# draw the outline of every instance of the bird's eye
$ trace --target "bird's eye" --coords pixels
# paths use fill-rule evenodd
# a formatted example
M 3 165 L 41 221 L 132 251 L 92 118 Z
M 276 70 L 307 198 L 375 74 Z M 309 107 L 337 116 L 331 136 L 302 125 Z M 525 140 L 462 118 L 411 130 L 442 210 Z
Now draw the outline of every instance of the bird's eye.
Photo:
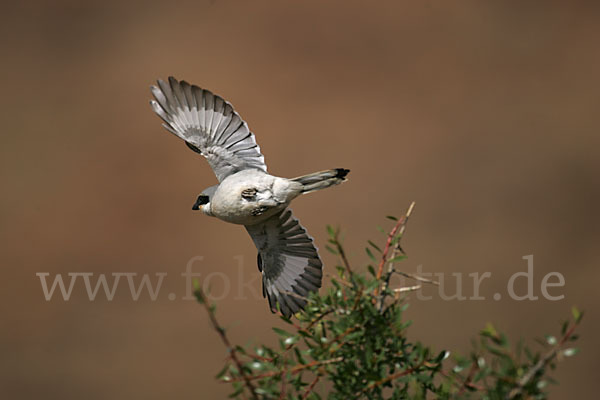
M 198 198 L 192 208 L 194 210 L 199 210 L 199 206 L 202 205 L 207 204 L 209 201 L 209 196 L 205 195 L 199 195 Z
M 205 195 L 200 195 L 197 201 L 201 204 L 203 205 L 208 203 L 209 201 L 209 196 Z

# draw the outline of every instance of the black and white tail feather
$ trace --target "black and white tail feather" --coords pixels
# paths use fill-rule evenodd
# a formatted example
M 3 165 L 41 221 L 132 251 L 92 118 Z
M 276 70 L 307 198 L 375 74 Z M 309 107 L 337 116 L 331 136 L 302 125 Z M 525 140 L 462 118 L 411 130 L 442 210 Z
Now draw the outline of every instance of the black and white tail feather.
M 349 169 L 339 168 L 321 171 L 302 176 L 293 179 L 291 179 L 304 185 L 302 192 L 304 194 L 323 189 L 339 184 L 345 181 L 345 176 L 349 173 Z

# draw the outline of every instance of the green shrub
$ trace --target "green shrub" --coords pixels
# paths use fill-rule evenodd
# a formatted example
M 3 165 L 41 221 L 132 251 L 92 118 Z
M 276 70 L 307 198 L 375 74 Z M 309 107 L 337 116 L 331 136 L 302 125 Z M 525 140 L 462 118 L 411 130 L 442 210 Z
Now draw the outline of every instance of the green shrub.
M 288 325 L 288 329 L 273 328 L 278 337 L 278 347 L 261 346 L 250 349 L 231 344 L 224 329 L 215 318 L 215 304 L 210 305 L 201 289 L 195 290 L 198 301 L 205 305 L 212 323 L 228 350 L 229 356 L 225 366 L 217 375 L 217 379 L 232 385 L 231 398 L 272 399 L 421 399 L 430 398 L 453 399 L 547 399 L 547 385 L 554 382 L 548 375 L 548 369 L 554 369 L 557 361 L 578 351 L 568 345 L 577 339 L 574 331 L 583 315 L 574 307 L 572 322 L 563 323 L 560 337 L 546 336 L 538 350 L 533 350 L 521 341 L 514 345 L 490 323 L 481 331 L 469 356 L 462 356 L 445 351 L 434 351 L 428 346 L 409 340 L 406 333 L 411 323 L 402 317 L 409 304 L 404 301 L 407 293 L 420 289 L 422 284 L 437 284 L 432 281 L 396 270 L 397 263 L 406 257 L 400 244 L 412 206 L 401 220 L 393 218 L 395 225 L 387 235 L 383 249 L 370 241 L 367 252 L 374 264 L 367 267 L 368 274 L 356 272 L 351 268 L 337 231 L 328 227 L 330 245 L 328 249 L 339 256 L 341 266 L 337 266 L 337 276 L 330 276 L 331 286 L 320 294 L 311 294 L 305 311 L 296 315 L 297 321 L 281 317 Z M 417 285 L 392 289 L 388 283 L 395 273 L 415 280 Z

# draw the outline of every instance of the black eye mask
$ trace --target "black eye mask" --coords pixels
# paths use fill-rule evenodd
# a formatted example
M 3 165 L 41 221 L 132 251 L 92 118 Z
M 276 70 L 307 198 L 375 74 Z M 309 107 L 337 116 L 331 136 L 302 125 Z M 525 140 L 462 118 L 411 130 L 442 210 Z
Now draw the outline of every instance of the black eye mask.
M 192 208 L 192 210 L 199 210 L 200 205 L 203 205 L 208 203 L 209 201 L 209 196 L 205 195 L 199 195 L 198 198 L 194 204 Z

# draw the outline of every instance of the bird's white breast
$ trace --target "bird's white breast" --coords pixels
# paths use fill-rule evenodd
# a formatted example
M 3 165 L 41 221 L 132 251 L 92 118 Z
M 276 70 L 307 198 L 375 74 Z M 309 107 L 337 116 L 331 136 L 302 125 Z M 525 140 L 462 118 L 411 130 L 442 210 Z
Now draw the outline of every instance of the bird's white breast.
M 279 193 L 274 193 L 274 188 L 281 192 L 280 187 L 286 184 L 278 181 L 287 181 L 287 179 L 279 178 L 270 175 L 258 170 L 244 170 L 228 177 L 221 182 L 211 200 L 211 210 L 214 216 L 231 223 L 249 225 L 261 222 L 285 208 L 289 202 L 287 198 Z M 247 199 L 242 196 L 242 192 L 251 188 L 256 189 L 256 194 L 253 199 Z M 260 215 L 256 215 L 256 210 L 260 207 L 267 208 Z

